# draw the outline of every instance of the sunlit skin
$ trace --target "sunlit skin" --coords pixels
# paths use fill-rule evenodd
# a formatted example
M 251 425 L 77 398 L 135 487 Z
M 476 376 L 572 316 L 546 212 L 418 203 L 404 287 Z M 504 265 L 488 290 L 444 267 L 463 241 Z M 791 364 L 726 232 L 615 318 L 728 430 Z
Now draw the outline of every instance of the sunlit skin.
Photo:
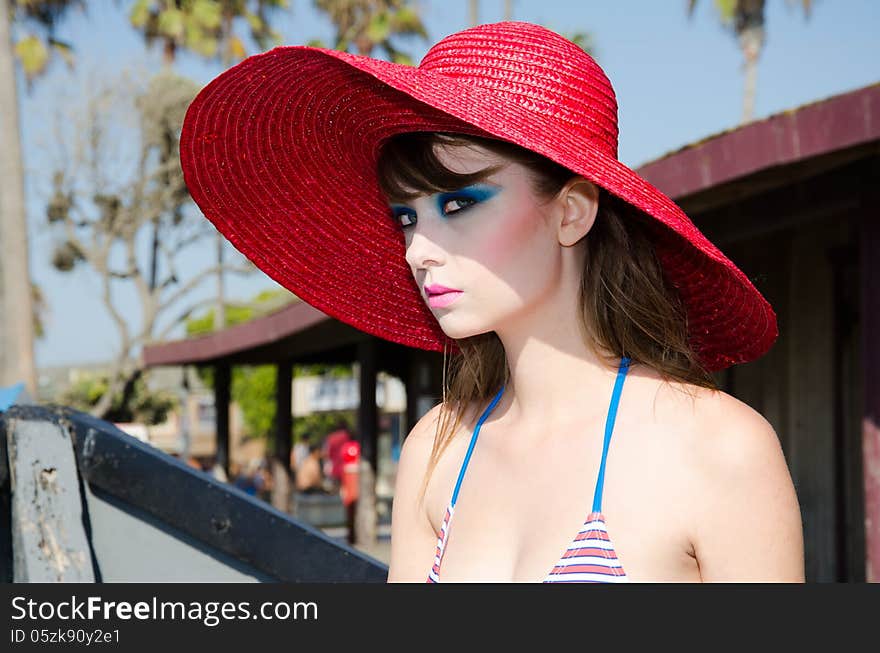
M 504 392 L 519 424 L 535 423 L 571 412 L 554 389 L 545 364 L 555 360 L 559 388 L 573 374 L 590 377 L 603 388 L 606 379 L 616 372 L 600 368 L 586 346 L 578 327 L 578 290 L 584 262 L 583 239 L 597 215 L 596 188 L 582 177 L 567 184 L 565 199 L 543 202 L 534 195 L 528 179 L 528 170 L 513 162 L 474 188 L 424 197 L 391 206 L 400 219 L 406 243 L 406 258 L 419 288 L 435 283 L 464 291 L 449 308 L 432 309 L 444 333 L 453 338 L 462 338 L 494 330 L 505 344 L 512 373 L 511 392 Z M 441 160 L 455 172 L 473 172 L 499 162 L 497 158 L 483 149 L 458 148 L 442 151 Z M 412 212 L 418 219 L 411 225 Z
M 456 504 L 455 521 L 443 560 L 442 581 L 539 581 L 545 577 L 588 515 L 601 454 L 604 425 L 617 368 L 604 365 L 591 351 L 580 328 L 578 291 L 585 262 L 585 241 L 597 217 L 597 188 L 583 177 L 573 177 L 553 199 L 536 198 L 526 168 L 512 162 L 479 184 L 451 193 L 426 195 L 390 204 L 404 234 L 407 261 L 420 290 L 433 283 L 464 291 L 449 307 L 431 309 L 446 335 L 458 339 L 494 330 L 505 348 L 511 378 L 498 405 L 484 424 Z M 633 363 L 625 381 L 606 467 L 603 503 L 609 534 L 628 577 L 633 581 L 803 580 L 803 556 L 799 509 L 775 433 L 757 412 L 729 395 L 689 386 L 694 398 L 683 392 L 684 384 L 664 384 L 653 369 Z M 392 547 L 389 581 L 424 581 L 433 558 L 437 535 L 478 413 L 473 406 L 432 475 L 423 505 L 416 505 L 416 495 L 430 454 L 438 415 L 436 406 L 412 429 L 400 457 L 392 520 Z M 500 162 L 490 151 L 475 147 L 446 147 L 437 151 L 445 166 L 462 173 L 473 172 Z M 741 528 L 748 529 L 750 537 L 743 543 Z

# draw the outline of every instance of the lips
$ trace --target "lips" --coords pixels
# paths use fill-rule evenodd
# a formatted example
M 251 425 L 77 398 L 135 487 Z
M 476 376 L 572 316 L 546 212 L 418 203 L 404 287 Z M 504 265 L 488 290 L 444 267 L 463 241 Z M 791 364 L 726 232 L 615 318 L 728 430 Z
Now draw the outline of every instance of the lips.
M 455 292 L 461 292 L 460 290 L 446 287 L 438 284 L 432 284 L 425 286 L 425 292 L 429 297 L 433 295 L 441 295 L 446 293 Z
M 427 295 L 428 305 L 433 308 L 440 308 L 448 306 L 456 300 L 463 292 L 459 290 L 450 288 L 437 284 L 425 285 L 425 291 Z

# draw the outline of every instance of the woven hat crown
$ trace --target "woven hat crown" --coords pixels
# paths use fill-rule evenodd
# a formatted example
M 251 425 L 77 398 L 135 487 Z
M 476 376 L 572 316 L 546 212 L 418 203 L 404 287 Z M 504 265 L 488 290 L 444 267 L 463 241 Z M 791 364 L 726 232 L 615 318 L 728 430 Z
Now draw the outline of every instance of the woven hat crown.
M 438 74 L 463 83 L 491 91 L 502 113 L 506 107 L 514 106 L 529 111 L 533 118 L 557 129 L 562 126 L 577 140 L 586 140 L 598 150 L 617 159 L 618 138 L 617 101 L 610 80 L 591 56 L 575 44 L 549 29 L 529 23 L 511 21 L 473 27 L 446 37 L 433 46 L 425 55 L 418 67 L 422 71 Z

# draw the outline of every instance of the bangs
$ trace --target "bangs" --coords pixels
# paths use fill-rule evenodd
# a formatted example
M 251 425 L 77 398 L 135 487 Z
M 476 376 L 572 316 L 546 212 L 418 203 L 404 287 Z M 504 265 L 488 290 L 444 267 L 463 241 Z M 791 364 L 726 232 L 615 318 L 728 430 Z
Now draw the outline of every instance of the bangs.
M 436 153 L 436 146 L 454 146 L 473 147 L 485 139 L 433 132 L 412 132 L 397 135 L 387 140 L 383 146 L 378 159 L 378 179 L 380 187 L 389 202 L 410 200 L 422 194 L 454 191 L 485 179 L 504 167 L 503 163 L 470 173 L 458 173 L 448 168 L 441 162 Z M 504 142 L 492 141 L 492 151 Z

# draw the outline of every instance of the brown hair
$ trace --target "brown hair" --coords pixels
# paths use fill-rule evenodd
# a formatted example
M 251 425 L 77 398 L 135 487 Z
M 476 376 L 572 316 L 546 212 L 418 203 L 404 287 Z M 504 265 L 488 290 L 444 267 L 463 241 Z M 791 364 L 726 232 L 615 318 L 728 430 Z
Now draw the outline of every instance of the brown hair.
M 673 380 L 717 390 L 715 382 L 688 343 L 686 314 L 677 291 L 666 281 L 652 242 L 652 232 L 658 228 L 655 222 L 636 208 L 599 187 L 599 205 L 596 219 L 585 239 L 586 257 L 580 288 L 581 324 L 586 343 L 601 361 L 615 367 L 622 356 L 655 369 L 666 383 Z M 470 174 L 459 174 L 445 167 L 436 155 L 436 146 L 480 146 L 504 159 L 521 164 L 531 172 L 532 188 L 538 198 L 553 198 L 576 173 L 532 151 L 504 141 L 457 134 L 414 132 L 391 137 L 383 146 L 377 163 L 380 188 L 389 200 L 404 201 L 423 193 L 449 192 L 484 179 L 502 166 L 492 166 Z M 484 406 L 510 377 L 503 345 L 494 331 L 454 341 L 460 350 L 447 362 L 444 354 L 441 413 L 428 468 L 419 497 L 423 499 L 430 476 L 458 428 L 466 408 Z

